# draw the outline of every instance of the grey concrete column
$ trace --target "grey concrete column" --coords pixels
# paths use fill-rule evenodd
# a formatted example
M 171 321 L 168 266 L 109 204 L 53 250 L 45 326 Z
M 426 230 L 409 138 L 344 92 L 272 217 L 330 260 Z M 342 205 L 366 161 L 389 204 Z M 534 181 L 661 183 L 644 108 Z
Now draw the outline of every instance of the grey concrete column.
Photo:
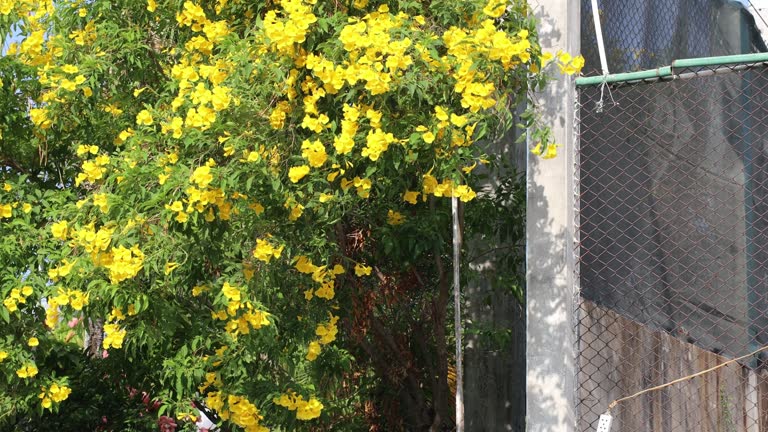
M 526 394 L 526 430 L 533 432 L 574 432 L 576 428 L 576 364 L 575 301 L 577 297 L 577 282 L 574 277 L 574 202 L 575 198 L 574 161 L 575 84 L 572 77 L 562 76 L 553 71 L 558 77 L 537 99 L 545 123 L 551 126 L 556 142 L 562 145 L 556 158 L 547 161 L 529 154 L 527 174 L 527 313 Z M 552 52 L 563 50 L 575 55 L 580 52 L 580 2 L 573 0 L 532 0 L 530 4 L 539 20 L 539 33 L 543 49 Z

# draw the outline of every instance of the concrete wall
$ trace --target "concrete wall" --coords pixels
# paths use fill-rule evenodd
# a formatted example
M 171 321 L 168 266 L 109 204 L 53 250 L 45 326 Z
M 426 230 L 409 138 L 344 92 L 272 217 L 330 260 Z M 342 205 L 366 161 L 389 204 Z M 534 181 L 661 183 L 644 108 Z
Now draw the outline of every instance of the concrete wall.
M 572 432 L 576 425 L 575 398 L 576 391 L 575 336 L 574 310 L 576 291 L 574 276 L 574 199 L 575 187 L 573 174 L 574 160 L 575 85 L 571 77 L 558 77 L 539 98 L 539 105 L 543 111 L 545 124 L 551 125 L 556 141 L 563 145 L 557 158 L 549 160 L 529 156 L 527 176 L 528 182 L 527 217 L 527 317 L 526 414 L 527 430 L 538 432 Z M 564 50 L 574 54 L 579 53 L 580 2 L 565 0 L 540 0 L 530 2 L 540 22 L 540 35 L 542 47 L 549 51 Z

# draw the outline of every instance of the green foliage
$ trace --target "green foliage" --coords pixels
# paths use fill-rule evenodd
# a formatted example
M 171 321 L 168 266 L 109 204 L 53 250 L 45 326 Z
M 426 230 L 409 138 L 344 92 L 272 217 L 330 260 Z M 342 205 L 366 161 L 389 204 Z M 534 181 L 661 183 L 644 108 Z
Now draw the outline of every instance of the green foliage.
M 388 430 L 451 424 L 447 321 L 450 241 L 449 196 L 477 207 L 476 220 L 500 220 L 515 194 L 503 187 L 497 200 L 475 199 L 476 168 L 491 159 L 476 142 L 495 139 L 514 125 L 536 127 L 533 111 L 516 118 L 513 110 L 546 82 L 540 73 L 547 60 L 537 43 L 535 25 L 523 1 L 455 1 L 325 2 L 289 0 L 278 2 L 141 0 L 66 2 L 0 0 L 0 30 L 19 35 L 0 60 L 0 176 L 5 185 L 0 197 L 0 321 L 0 427 L 27 430 L 147 430 L 174 419 L 179 429 L 194 430 L 195 404 L 215 409 L 231 430 L 364 430 L 376 424 Z M 504 236 L 519 236 L 519 218 L 490 226 Z M 560 56 L 560 68 L 574 68 L 580 61 Z M 546 128 L 532 132 L 547 142 Z

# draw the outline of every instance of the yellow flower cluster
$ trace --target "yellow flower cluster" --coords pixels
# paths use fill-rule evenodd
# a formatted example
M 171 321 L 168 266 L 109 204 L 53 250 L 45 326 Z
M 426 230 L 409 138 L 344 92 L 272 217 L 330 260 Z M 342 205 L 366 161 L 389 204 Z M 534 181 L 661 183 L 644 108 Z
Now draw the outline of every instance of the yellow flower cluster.
M 85 181 L 94 183 L 102 179 L 107 170 L 106 166 L 110 164 L 110 157 L 106 155 L 101 155 L 94 158 L 96 159 L 84 161 L 82 165 L 82 172 L 77 174 L 75 181 L 76 185 L 78 186 Z
M 354 269 L 356 276 L 360 277 L 365 276 L 367 276 L 371 274 L 372 268 L 363 264 L 359 263 L 355 265 Z
M 305 293 L 305 297 L 308 301 L 314 296 L 330 300 L 334 298 L 335 294 L 334 288 L 336 276 L 345 272 L 344 268 L 339 264 L 334 265 L 330 270 L 325 266 L 318 266 L 313 264 L 310 259 L 305 256 L 301 255 L 296 257 L 295 269 L 304 274 L 311 274 L 313 281 L 320 285 L 316 290 L 308 289 Z
M 349 55 L 350 61 L 345 72 L 346 78 L 350 85 L 354 85 L 359 80 L 365 81 L 365 88 L 374 96 L 388 91 L 393 78 L 393 74 L 406 69 L 413 63 L 412 56 L 405 53 L 412 45 L 411 40 L 407 38 L 392 40 L 392 33 L 411 23 L 403 12 L 393 17 L 387 5 L 381 5 L 377 11 L 367 15 L 363 19 L 343 27 L 339 38 Z
M 317 168 L 322 166 L 327 160 L 328 156 L 324 145 L 318 140 L 311 142 L 308 140 L 304 140 L 301 147 L 302 153 L 302 157 L 306 159 L 311 167 Z
M 318 338 L 317 340 L 311 342 L 308 346 L 306 358 L 309 361 L 313 361 L 318 357 L 322 350 L 321 345 L 326 345 L 332 343 L 336 338 L 338 331 L 337 324 L 339 317 L 331 314 L 330 320 L 324 324 L 318 324 L 316 328 L 315 333 Z
M 363 157 L 367 157 L 372 161 L 377 161 L 381 154 L 387 150 L 390 144 L 396 141 L 396 140 L 392 133 L 385 133 L 380 129 L 377 128 L 368 132 L 366 139 L 366 147 L 362 150 L 361 154 Z
M 223 420 L 230 420 L 237 425 L 241 427 L 247 432 L 269 432 L 268 428 L 259 423 L 263 419 L 257 407 L 246 398 L 241 396 L 231 395 L 227 396 L 227 405 L 225 408 L 222 391 L 216 392 L 209 392 L 206 399 L 206 405 L 210 408 L 216 411 Z
M 48 129 L 53 124 L 49 117 L 47 108 L 31 108 L 30 111 L 30 119 L 34 125 L 42 129 Z
M 579 55 L 575 57 L 566 52 L 560 52 L 557 57 L 558 61 L 558 66 L 562 74 L 573 75 L 577 73 L 581 70 L 584 65 L 585 61 L 583 57 Z
M 102 342 L 102 345 L 104 349 L 114 348 L 118 349 L 122 348 L 123 342 L 126 335 L 126 330 L 120 328 L 118 324 L 113 323 L 109 323 L 104 325 L 104 330 L 105 336 Z
M 191 174 L 189 178 L 191 185 L 185 189 L 186 198 L 184 202 L 180 201 L 175 201 L 164 207 L 176 214 L 175 219 L 177 222 L 186 223 L 193 212 L 205 213 L 205 220 L 211 222 L 216 218 L 211 205 L 215 205 L 218 210 L 218 215 L 221 220 L 229 220 L 233 212 L 237 214 L 238 210 L 232 208 L 232 203 L 226 199 L 226 195 L 221 189 L 208 187 L 213 180 L 213 176 L 211 169 L 217 164 L 210 158 L 206 164 L 195 169 Z M 161 175 L 160 180 L 162 185 L 167 178 L 167 175 Z M 248 198 L 242 195 L 238 194 L 236 196 L 242 198 Z
M 16 370 L 16 375 L 20 378 L 32 378 L 38 374 L 38 369 L 34 363 L 27 363 L 20 368 Z
M 343 119 L 341 123 L 341 133 L 334 138 L 334 147 L 337 153 L 340 155 L 348 154 L 353 150 L 355 143 L 354 139 L 359 127 L 358 122 L 360 114 L 359 107 L 355 105 L 349 105 L 345 104 L 343 107 Z
M 456 185 L 450 180 L 445 180 L 441 183 L 438 183 L 437 179 L 430 174 L 425 174 L 423 177 L 423 191 L 425 195 L 431 194 L 437 197 L 458 197 L 462 202 L 466 202 L 470 201 L 476 197 L 476 193 L 468 185 Z
M 370 192 L 372 185 L 372 181 L 367 178 L 364 179 L 356 176 L 353 180 L 348 180 L 345 178 L 341 178 L 340 186 L 345 193 L 349 188 L 354 186 L 356 190 L 357 195 L 362 198 L 369 198 Z
M 63 259 L 59 266 L 52 268 L 48 270 L 48 275 L 55 283 L 59 278 L 67 276 L 71 271 L 77 261 L 71 261 L 71 262 L 67 259 Z
M 55 296 L 52 295 L 48 297 L 46 312 L 45 325 L 50 329 L 54 329 L 58 323 L 60 318 L 60 307 L 70 305 L 74 310 L 79 311 L 85 306 L 89 304 L 90 294 L 79 290 L 58 288 Z
M 0 219 L 3 218 L 11 218 L 13 215 L 13 211 L 14 205 L 10 203 L 2 203 L 4 204 L 0 204 Z
M 285 54 L 292 54 L 294 50 L 294 44 L 298 44 L 304 42 L 310 25 L 316 22 L 317 18 L 312 12 L 311 5 L 315 4 L 317 0 L 281 0 L 280 3 L 282 10 L 280 18 L 274 10 L 268 11 L 264 18 L 264 28 L 265 34 L 269 41 L 271 47 Z
M 33 363 L 28 363 L 16 370 L 16 375 L 20 378 L 33 378 L 38 373 L 37 366 Z
M 53 224 L 52 228 L 52 232 L 56 238 L 65 239 L 69 236 L 72 240 L 71 245 L 82 247 L 86 252 L 90 254 L 92 260 L 98 265 L 102 262 L 101 253 L 106 250 L 111 242 L 114 228 L 100 227 L 97 231 L 92 223 L 79 229 L 73 230 L 69 229 L 66 221 L 61 221 Z
M 16 0 L 0 0 L 0 14 L 5 15 L 9 15 L 14 9 L 14 5 L 15 7 Z
M 278 258 L 280 257 L 284 247 L 283 245 L 276 247 L 266 240 L 262 239 L 257 239 L 256 246 L 253 252 L 253 256 L 257 259 L 266 263 L 269 263 L 273 257 Z
M 79 68 L 73 65 L 65 64 L 58 69 L 64 74 L 54 73 L 48 74 L 44 71 L 40 76 L 39 80 L 40 84 L 50 87 L 54 90 L 43 94 L 42 100 L 48 102 L 52 100 L 57 100 L 57 95 L 62 90 L 69 92 L 73 92 L 77 90 L 79 86 L 87 96 L 92 95 L 92 90 L 86 86 L 81 86 L 88 80 L 84 75 L 78 74 Z
M 537 156 L 541 156 L 543 160 L 544 159 L 554 159 L 557 155 L 557 148 L 559 145 L 551 143 L 547 145 L 545 151 L 542 150 L 543 145 L 539 142 L 531 149 L 531 153 Z
M 196 33 L 203 33 L 191 38 L 184 46 L 186 53 L 179 63 L 171 68 L 171 77 L 178 81 L 179 91 L 170 105 L 175 113 L 188 102 L 194 105 L 187 108 L 185 117 L 174 116 L 162 125 L 162 133 L 172 133 L 174 138 L 180 138 L 183 134 L 183 127 L 206 131 L 216 121 L 217 113 L 229 107 L 232 100 L 231 88 L 219 85 L 226 79 L 228 66 L 224 60 L 218 60 L 211 64 L 205 64 L 202 57 L 212 55 L 215 45 L 229 34 L 230 30 L 226 20 L 212 21 L 207 18 L 202 7 L 190 1 L 184 1 L 183 9 L 176 18 L 181 27 L 188 26 Z M 201 81 L 207 80 L 208 84 Z
M 274 398 L 273 401 L 276 405 L 282 406 L 292 411 L 296 411 L 296 418 L 300 420 L 311 420 L 319 417 L 324 406 L 319 400 L 312 396 L 309 400 L 304 400 L 303 396 L 291 392 L 290 394 L 283 394 L 278 398 Z
M 26 285 L 21 288 L 15 288 L 11 290 L 8 297 L 4 299 L 3 303 L 6 309 L 11 313 L 12 313 L 18 310 L 18 304 L 25 304 L 27 298 L 34 292 L 31 286 Z
M 255 309 L 249 301 L 242 302 L 243 297 L 240 289 L 225 282 L 222 287 L 221 292 L 228 301 L 227 309 L 212 313 L 213 319 L 226 320 L 233 316 L 227 323 L 225 328 L 228 334 L 234 338 L 241 334 L 249 334 L 251 329 L 257 330 L 270 324 L 268 319 L 269 315 L 267 312 Z M 237 314 L 240 309 L 246 309 L 238 318 Z
M 50 307 L 54 308 L 57 306 L 71 305 L 73 309 L 79 311 L 90 302 L 89 301 L 90 295 L 80 290 L 58 288 L 57 295 L 49 298 L 48 302 Z
M 329 344 L 335 340 L 338 332 L 338 329 L 336 325 L 340 317 L 331 315 L 330 321 L 326 324 L 318 324 L 315 333 L 319 338 L 318 342 L 323 345 Z
M 390 225 L 399 225 L 404 223 L 405 221 L 405 216 L 398 212 L 390 209 L 387 214 L 387 223 Z
M 100 264 L 109 270 L 110 283 L 116 284 L 124 280 L 132 278 L 137 275 L 139 271 L 143 268 L 144 255 L 136 244 L 130 248 L 126 248 L 123 246 L 113 247 L 108 255 L 104 256 Z
M 53 382 L 48 388 L 42 387 L 41 392 L 38 397 L 41 399 L 41 404 L 43 408 L 50 409 L 53 403 L 59 403 L 67 399 L 71 393 L 71 389 L 65 385 Z

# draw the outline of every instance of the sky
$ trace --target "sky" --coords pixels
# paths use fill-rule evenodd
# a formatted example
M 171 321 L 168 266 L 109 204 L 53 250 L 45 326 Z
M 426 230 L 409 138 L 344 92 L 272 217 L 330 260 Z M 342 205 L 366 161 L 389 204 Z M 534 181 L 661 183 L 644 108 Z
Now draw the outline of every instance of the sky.
M 768 40 L 768 19 L 768 0 L 739 0 L 747 6 L 754 16 L 758 27 L 763 35 L 763 39 Z

